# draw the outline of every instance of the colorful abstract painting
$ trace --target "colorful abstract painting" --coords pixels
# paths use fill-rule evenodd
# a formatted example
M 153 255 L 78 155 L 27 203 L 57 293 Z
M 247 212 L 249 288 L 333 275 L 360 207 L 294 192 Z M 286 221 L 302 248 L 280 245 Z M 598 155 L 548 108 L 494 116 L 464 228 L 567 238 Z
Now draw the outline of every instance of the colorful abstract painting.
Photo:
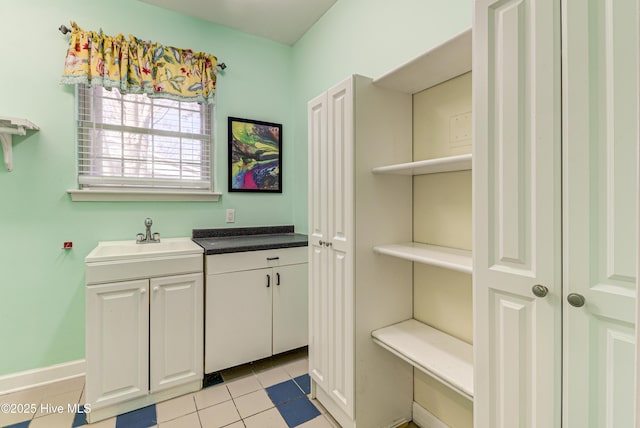
M 229 157 L 229 192 L 282 192 L 281 152 L 282 146 L 282 125 L 280 124 L 230 117 L 228 123 Z

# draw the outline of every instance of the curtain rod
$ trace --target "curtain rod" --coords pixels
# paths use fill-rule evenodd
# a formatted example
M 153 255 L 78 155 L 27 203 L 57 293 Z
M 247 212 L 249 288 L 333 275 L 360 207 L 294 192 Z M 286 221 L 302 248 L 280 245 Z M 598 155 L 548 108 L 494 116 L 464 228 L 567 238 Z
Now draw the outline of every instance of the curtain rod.
M 65 35 L 70 32 L 72 30 L 64 25 L 62 25 L 57 29 L 64 35 Z M 221 70 L 225 70 L 227 67 L 225 63 L 223 62 L 219 63 L 217 65 Z

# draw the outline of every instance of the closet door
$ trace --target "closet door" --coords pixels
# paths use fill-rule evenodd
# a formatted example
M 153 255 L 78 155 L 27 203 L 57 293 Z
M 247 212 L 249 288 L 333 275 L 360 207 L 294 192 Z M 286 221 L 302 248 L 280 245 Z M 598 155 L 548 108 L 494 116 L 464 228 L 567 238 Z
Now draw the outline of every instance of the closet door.
M 555 0 L 477 0 L 475 4 L 473 72 L 474 110 L 473 178 L 474 184 L 474 339 L 475 366 L 474 423 L 476 428 L 560 428 L 561 378 L 561 283 L 560 42 L 560 2 Z
M 328 256 L 324 244 L 328 239 L 328 196 L 327 99 L 327 94 L 323 93 L 308 103 L 308 139 L 309 207 L 308 211 L 309 219 L 309 303 L 309 372 L 312 379 L 325 391 L 329 391 L 329 368 L 330 358 L 329 335 L 329 298 L 327 284 L 328 280 L 327 275 Z
M 353 237 L 354 196 L 353 191 L 354 182 L 353 161 L 354 142 L 353 119 L 353 79 L 349 78 L 308 103 L 309 172 L 310 176 L 309 188 L 310 308 L 310 336 L 309 347 L 310 375 L 322 392 L 317 397 L 327 406 L 339 409 L 352 420 L 354 416 L 354 300 Z
M 325 245 L 328 251 L 328 287 L 330 311 L 328 320 L 330 331 L 331 354 L 330 371 L 330 396 L 349 417 L 354 418 L 354 303 L 353 232 L 354 210 L 354 178 L 353 79 L 349 78 L 328 90 L 328 224 L 329 240 Z
M 563 427 L 574 428 L 592 427 L 625 428 L 633 426 L 634 409 L 635 307 L 636 281 L 636 238 L 638 110 L 638 4 L 636 0 L 622 1 L 600 0 L 564 0 L 562 5 L 563 17 L 563 192 L 564 304 Z

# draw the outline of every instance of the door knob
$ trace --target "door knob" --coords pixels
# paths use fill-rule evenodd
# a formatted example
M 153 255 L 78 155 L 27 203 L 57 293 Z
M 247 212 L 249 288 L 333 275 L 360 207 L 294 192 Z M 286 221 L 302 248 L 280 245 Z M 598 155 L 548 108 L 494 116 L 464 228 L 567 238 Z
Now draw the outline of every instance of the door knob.
M 544 297 L 548 294 L 548 288 L 545 286 L 538 284 L 537 284 L 532 287 L 532 293 L 537 297 L 543 298 Z
M 585 298 L 581 295 L 576 293 L 571 293 L 567 296 L 567 300 L 569 304 L 575 307 L 580 307 L 584 306 L 585 302 Z

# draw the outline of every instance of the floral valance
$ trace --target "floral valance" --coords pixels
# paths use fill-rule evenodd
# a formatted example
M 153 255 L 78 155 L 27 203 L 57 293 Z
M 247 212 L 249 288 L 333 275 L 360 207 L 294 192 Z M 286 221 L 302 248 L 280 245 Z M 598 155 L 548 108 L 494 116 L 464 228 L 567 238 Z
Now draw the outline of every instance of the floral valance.
M 144 93 L 152 97 L 213 104 L 216 86 L 217 60 L 215 56 L 186 49 L 181 49 L 139 39 L 130 35 L 128 40 L 121 34 L 114 37 L 91 31 L 84 31 L 72 22 L 72 30 L 62 78 L 64 84 L 84 84 L 109 88 L 118 88 L 121 93 Z

